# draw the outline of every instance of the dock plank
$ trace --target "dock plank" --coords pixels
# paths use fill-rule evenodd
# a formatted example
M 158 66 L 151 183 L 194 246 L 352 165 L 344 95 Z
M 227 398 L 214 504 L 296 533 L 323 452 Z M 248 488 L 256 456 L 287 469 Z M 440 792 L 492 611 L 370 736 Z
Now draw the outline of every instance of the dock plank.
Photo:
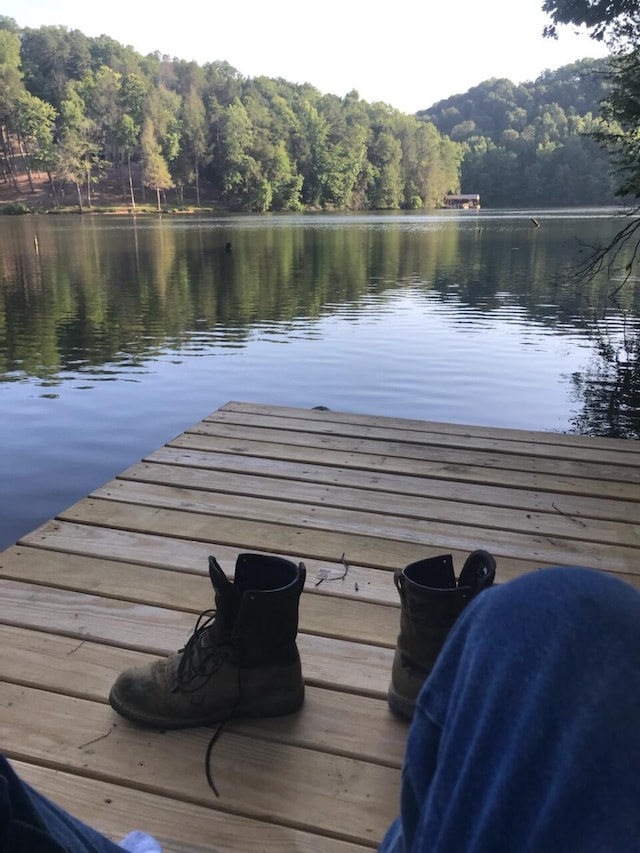
M 324 433 L 305 433 L 281 429 L 275 435 L 279 442 L 288 446 L 322 449 L 325 453 L 350 454 L 356 463 L 360 455 L 368 456 L 374 454 L 385 459 L 418 461 L 465 465 L 471 463 L 504 472 L 514 470 L 560 474 L 571 477 L 617 481 L 624 471 L 626 480 L 640 484 L 640 468 L 636 454 L 630 454 L 630 460 L 624 452 L 601 451 L 598 462 L 586 452 L 576 459 L 556 458 L 545 452 L 540 454 L 483 451 L 470 448 L 451 447 L 440 444 L 424 444 L 383 441 L 358 437 L 335 436 Z M 209 438 L 231 439 L 236 442 L 249 441 L 274 440 L 272 431 L 266 428 L 220 424 L 216 422 L 202 422 L 177 439 L 175 445 L 181 446 L 188 441 L 190 446 L 207 449 Z
M 0 554 L 0 641 L 6 651 L 0 660 L 0 733 L 8 755 L 26 779 L 116 840 L 134 827 L 156 834 L 168 853 L 210 853 L 245 850 L 358 853 L 376 848 L 398 807 L 400 772 L 407 727 L 388 711 L 386 694 L 399 621 L 399 603 L 392 572 L 415 560 L 450 552 L 458 568 L 471 550 L 484 546 L 498 558 L 498 583 L 558 563 L 581 564 L 603 569 L 640 588 L 640 442 L 302 409 L 231 401 L 71 506 Z M 183 646 L 200 612 L 213 604 L 206 559 L 213 553 L 230 578 L 241 551 L 278 554 L 306 563 L 307 579 L 301 599 L 298 641 L 306 684 L 306 700 L 301 712 L 272 720 L 232 720 L 213 752 L 213 771 L 222 796 L 216 800 L 204 780 L 204 756 L 212 729 L 164 733 L 140 729 L 119 718 L 106 703 L 109 689 L 120 670 Z
M 176 732 L 143 731 L 118 719 L 107 705 L 47 692 L 47 714 L 42 715 L 43 691 L 4 682 L 2 688 L 4 711 L 0 720 L 0 734 L 8 757 L 25 761 L 26 756 L 50 766 L 109 782 L 121 781 L 139 790 L 181 799 L 245 817 L 251 817 L 366 845 L 381 836 L 397 810 L 396 802 L 388 802 L 388 790 L 398 790 L 400 771 L 386 766 L 229 732 L 219 739 L 212 756 L 212 770 L 221 798 L 215 799 L 207 784 L 203 761 L 212 731 L 203 728 Z M 276 777 L 279 796 L 274 798 L 272 788 Z M 172 775 L 166 773 L 167 762 L 172 768 Z
M 205 563 L 199 573 L 178 572 L 131 563 L 116 563 L 90 557 L 13 547 L 0 556 L 0 577 L 34 583 L 56 588 L 182 610 L 197 614 L 214 605 L 214 597 Z M 399 619 L 397 595 L 387 604 L 367 602 L 344 596 L 318 595 L 312 575 L 307 582 L 308 593 L 302 597 L 300 605 L 300 629 L 309 633 L 392 647 L 395 643 Z M 233 577 L 233 563 L 222 560 L 220 565 Z M 385 583 L 393 588 L 390 576 L 385 572 Z
M 281 552 L 277 543 L 277 534 L 262 541 L 237 538 L 235 548 L 212 539 L 203 543 L 180 537 L 168 538 L 162 535 L 105 528 L 65 521 L 58 519 L 44 524 L 23 538 L 15 553 L 33 560 L 36 550 L 58 553 L 68 557 L 79 556 L 81 566 L 83 556 L 108 559 L 107 565 L 134 562 L 140 565 L 170 568 L 180 572 L 205 573 L 208 555 L 212 552 L 230 573 L 239 550 L 260 553 L 284 553 L 291 559 L 304 560 L 307 570 L 307 588 L 312 587 L 317 593 L 353 597 L 378 603 L 398 603 L 397 593 L 388 572 L 416 560 L 442 553 L 445 549 L 438 545 L 399 543 L 389 552 L 380 546 L 372 553 L 358 552 L 358 559 L 350 555 L 348 576 L 339 580 L 344 573 L 344 567 L 335 554 L 326 558 L 296 550 Z M 539 561 L 532 561 L 508 555 L 500 559 L 500 579 L 504 581 L 545 565 Z M 462 564 L 468 553 L 449 548 L 457 566 Z M 640 577 L 620 571 L 619 576 L 631 583 L 640 582 Z M 365 555 L 375 559 L 373 571 L 360 562 Z M 0 576 L 7 557 L 0 554 Z M 335 578 L 316 586 L 325 575 Z
M 259 850 L 263 853 L 326 853 L 329 847 L 336 853 L 364 853 L 372 848 L 297 830 L 246 818 L 196 805 L 166 796 L 155 795 L 116 783 L 105 782 L 15 760 L 13 766 L 27 782 L 61 805 L 117 842 L 132 829 L 142 827 L 161 842 L 164 853 L 230 853 Z
M 191 454 L 183 465 L 181 452 L 173 448 L 162 448 L 149 456 L 155 461 L 137 463 L 120 474 L 118 478 L 198 489 L 266 496 L 278 491 L 286 499 L 304 499 L 331 505 L 340 497 L 351 496 L 352 505 L 363 509 L 380 505 L 382 496 L 387 500 L 392 512 L 397 500 L 400 507 L 414 498 L 430 499 L 451 505 L 463 503 L 469 506 L 469 513 L 475 512 L 474 504 L 560 514 L 565 513 L 579 519 L 631 520 L 638 515 L 640 501 L 604 500 L 577 495 L 569 498 L 562 492 L 537 492 L 529 490 L 425 477 L 405 476 L 355 469 L 326 467 L 321 465 L 218 453 Z
M 393 521 L 394 536 L 411 539 L 419 523 L 462 525 L 496 530 L 582 540 L 586 536 L 593 542 L 619 544 L 640 547 L 640 525 L 630 521 L 607 521 L 592 518 L 585 522 L 578 517 L 555 512 L 544 513 L 484 505 L 470 505 L 463 502 L 394 497 L 369 493 L 368 499 L 361 500 L 358 492 L 336 488 L 330 490 L 330 500 L 317 499 L 312 484 L 302 484 L 299 490 L 291 489 L 289 483 L 280 491 L 273 482 L 261 484 L 265 497 L 245 492 L 239 494 L 174 486 L 158 483 L 139 482 L 117 479 L 91 492 L 91 497 L 206 514 L 237 516 L 278 523 L 283 517 L 283 501 L 287 501 L 287 518 L 301 524 L 335 528 L 339 521 L 340 527 L 359 533 L 365 532 L 373 525 L 378 532 L 390 529 L 389 518 Z
M 395 427 L 386 427 L 381 425 L 365 426 L 360 423 L 331 422 L 326 416 L 317 422 L 306 418 L 289 417 L 286 423 L 286 429 L 303 433 L 344 438 L 355 438 L 361 441 L 392 442 L 400 451 L 405 443 L 412 457 L 415 450 L 415 445 L 436 446 L 443 448 L 495 452 L 565 460 L 592 461 L 591 451 L 588 445 L 584 447 L 571 443 L 552 443 L 533 440 L 505 441 L 504 434 L 497 437 L 488 433 L 456 433 L 448 429 L 437 432 Z M 238 427 L 276 429 L 280 439 L 288 437 L 282 431 L 282 420 L 255 412 L 249 413 L 231 412 L 222 410 L 215 413 L 188 431 L 208 434 L 210 424 L 223 424 Z M 629 456 L 629 451 L 621 449 L 619 445 L 601 446 L 599 458 L 615 465 L 640 465 L 640 454 Z
M 267 416 L 289 425 L 295 418 L 309 422 L 323 424 L 329 428 L 333 423 L 355 425 L 362 429 L 381 428 L 397 430 L 399 441 L 403 438 L 399 433 L 414 431 L 428 434 L 432 433 L 461 436 L 465 438 L 475 436 L 494 439 L 498 434 L 501 441 L 546 444 L 590 448 L 593 452 L 594 442 L 592 437 L 571 433 L 502 428 L 445 422 L 426 421 L 407 418 L 398 418 L 373 414 L 314 409 L 240 401 L 229 401 L 203 420 L 213 420 L 225 418 L 232 414 Z M 617 450 L 624 449 L 630 452 L 640 452 L 640 445 L 636 442 L 624 442 L 619 439 L 597 438 L 597 448 Z
M 418 477 L 431 477 L 540 491 L 563 492 L 568 495 L 596 496 L 602 492 L 610 499 L 638 501 L 638 485 L 635 479 L 631 483 L 622 478 L 620 467 L 608 469 L 614 478 L 603 485 L 603 469 L 599 466 L 587 469 L 584 462 L 577 469 L 570 464 L 556 467 L 552 461 L 542 467 L 538 460 L 531 460 L 526 469 L 505 467 L 505 459 L 499 467 L 486 466 L 471 452 L 466 458 L 466 462 L 453 460 L 447 455 L 439 460 L 419 458 L 415 459 L 346 450 L 328 452 L 327 448 L 304 445 L 288 445 L 265 440 L 252 440 L 185 433 L 166 446 L 183 451 L 184 464 L 188 464 L 188 459 L 198 453 L 215 452 L 234 453 L 239 455 L 262 456 L 270 459 L 323 464 L 331 468 L 351 468 Z M 146 459 L 154 460 L 151 453 Z
M 110 500 L 85 499 L 59 515 L 60 519 L 133 531 L 140 530 L 168 535 L 180 535 L 202 541 L 214 539 L 231 545 L 235 537 L 266 542 L 273 536 L 289 552 L 335 555 L 345 554 L 349 561 L 351 553 L 370 552 L 374 555 L 383 549 L 393 553 L 399 542 L 423 546 L 441 543 L 446 548 L 469 552 L 479 548 L 490 550 L 498 556 L 515 552 L 525 559 L 546 563 L 586 565 L 616 571 L 640 572 L 637 547 L 606 544 L 606 553 L 600 555 L 595 552 L 590 541 L 561 539 L 536 533 L 526 534 L 442 523 L 408 524 L 401 519 L 374 516 L 369 527 L 356 513 L 326 512 L 311 515 L 292 506 L 278 516 L 288 522 L 234 516 L 198 514 L 185 511 L 129 504 Z

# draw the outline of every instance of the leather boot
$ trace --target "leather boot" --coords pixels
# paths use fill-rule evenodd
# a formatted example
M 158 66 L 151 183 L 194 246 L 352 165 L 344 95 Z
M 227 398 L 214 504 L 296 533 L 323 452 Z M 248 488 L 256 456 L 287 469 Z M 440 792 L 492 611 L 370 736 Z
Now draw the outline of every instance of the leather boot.
M 215 559 L 209 557 L 209 573 L 215 593 L 216 610 L 205 611 L 199 618 L 192 636 L 182 650 L 147 665 L 128 669 L 120 675 L 110 691 L 109 702 L 120 715 L 139 724 L 165 729 L 207 725 L 238 716 L 266 717 L 290 713 L 300 708 L 304 698 L 304 685 L 296 641 L 299 599 L 305 582 L 305 566 L 274 556 L 240 554 L 237 560 L 234 582 L 229 581 Z
M 417 697 L 423 684 L 433 667 L 450 629 L 470 600 L 493 583 L 496 567 L 494 558 L 487 551 L 477 550 L 467 558 L 457 584 L 451 555 L 443 555 L 415 562 L 393 575 L 401 600 L 401 625 L 395 652 L 388 695 L 389 708 L 398 716 L 410 720 L 414 712 Z

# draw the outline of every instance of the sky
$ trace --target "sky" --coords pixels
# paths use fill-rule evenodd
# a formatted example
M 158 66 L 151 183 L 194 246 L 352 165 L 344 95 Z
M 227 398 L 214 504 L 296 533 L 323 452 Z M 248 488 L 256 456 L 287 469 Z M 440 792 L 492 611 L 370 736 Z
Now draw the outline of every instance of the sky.
M 366 101 L 383 101 L 409 114 L 427 108 L 437 101 L 462 92 L 492 77 L 505 77 L 517 83 L 535 79 L 543 70 L 556 68 L 579 59 L 606 55 L 605 48 L 565 27 L 557 41 L 543 39 L 542 31 L 548 17 L 541 11 L 542 0 L 404 0 L 394 3 L 384 0 L 325 0 L 314 4 L 297 0 L 233 0 L 223 3 L 212 0 L 182 0 L 169 4 L 144 0 L 53 0 L 3 0 L 0 14 L 14 18 L 21 28 L 60 24 L 90 36 L 105 34 L 143 54 L 154 52 L 201 63 L 225 59 L 244 76 L 280 77 L 295 83 L 309 82 L 322 92 L 343 95 L 355 88 Z

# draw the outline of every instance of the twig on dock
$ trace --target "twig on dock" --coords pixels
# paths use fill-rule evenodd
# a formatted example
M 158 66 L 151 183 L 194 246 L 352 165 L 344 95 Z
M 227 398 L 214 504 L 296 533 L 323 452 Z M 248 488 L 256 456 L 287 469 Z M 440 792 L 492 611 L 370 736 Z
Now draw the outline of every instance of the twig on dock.
M 582 527 L 586 529 L 587 525 L 579 519 L 565 512 L 556 505 L 555 502 L 552 502 L 552 507 L 559 513 L 570 520 Z
M 344 566 L 344 570 L 341 575 L 330 576 L 330 569 L 322 568 L 318 570 L 316 581 L 314 585 L 317 588 L 326 580 L 332 581 L 337 580 L 345 580 L 349 570 L 349 566 L 344 551 L 339 561 Z
M 115 725 L 110 728 L 109 731 L 102 735 L 98 737 L 88 741 L 78 746 L 78 749 L 83 749 L 88 746 L 98 742 L 108 737 L 112 732 L 115 727 Z
M 70 655 L 74 654 L 77 651 L 84 645 L 85 641 L 86 640 L 81 640 L 74 648 L 70 650 L 65 654 Z

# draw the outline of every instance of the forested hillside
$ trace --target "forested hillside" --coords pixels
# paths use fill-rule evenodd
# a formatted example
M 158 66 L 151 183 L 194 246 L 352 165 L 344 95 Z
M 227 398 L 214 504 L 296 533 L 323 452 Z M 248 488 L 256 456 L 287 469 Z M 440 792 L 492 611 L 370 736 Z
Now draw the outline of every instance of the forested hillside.
M 0 117 L 6 181 L 12 181 L 12 165 L 17 155 L 26 154 L 31 167 L 50 171 L 58 193 L 62 181 L 77 185 L 85 204 L 93 182 L 110 167 L 119 170 L 123 196 L 133 202 L 139 192 L 139 179 L 161 199 L 169 196 L 181 203 L 185 195 L 204 203 L 199 187 L 204 177 L 215 201 L 233 210 L 258 211 L 310 208 L 414 208 L 438 206 L 445 192 L 458 189 L 461 147 L 441 135 L 434 126 L 382 104 L 365 103 L 354 91 L 342 98 L 321 93 L 310 85 L 296 85 L 281 79 L 245 78 L 223 61 L 203 65 L 156 55 L 143 56 L 107 37 L 89 38 L 78 31 L 57 27 L 21 30 L 7 18 L 0 20 Z
M 47 204 L 89 206 L 98 190 L 131 207 L 145 201 L 159 206 L 195 204 L 242 211 L 321 209 L 414 209 L 439 207 L 446 192 L 480 192 L 483 206 L 555 205 L 611 203 L 614 199 L 607 155 L 585 134 L 594 128 L 599 99 L 607 92 L 605 64 L 587 61 L 545 74 L 531 84 L 516 86 L 506 80 L 491 80 L 412 117 L 387 105 L 363 101 L 354 90 L 343 97 L 321 93 L 311 85 L 264 77 L 246 78 L 222 60 L 200 65 L 157 54 L 144 56 L 106 36 L 91 38 L 63 27 L 19 28 L 12 19 L 0 17 L 0 189 L 5 200 L 24 193 L 17 176 L 26 173 L 30 189 L 36 190 L 35 173 L 48 176 Z
M 579 205 L 613 203 L 617 180 L 612 176 L 609 155 L 588 135 L 600 127 L 600 102 L 611 92 L 607 60 L 586 59 L 552 71 L 546 71 L 533 82 L 517 85 L 506 79 L 487 80 L 463 94 L 450 97 L 417 114 L 419 118 L 433 123 L 440 132 L 463 144 L 465 152 L 461 167 L 462 192 L 480 192 L 483 205 L 494 207 Z

